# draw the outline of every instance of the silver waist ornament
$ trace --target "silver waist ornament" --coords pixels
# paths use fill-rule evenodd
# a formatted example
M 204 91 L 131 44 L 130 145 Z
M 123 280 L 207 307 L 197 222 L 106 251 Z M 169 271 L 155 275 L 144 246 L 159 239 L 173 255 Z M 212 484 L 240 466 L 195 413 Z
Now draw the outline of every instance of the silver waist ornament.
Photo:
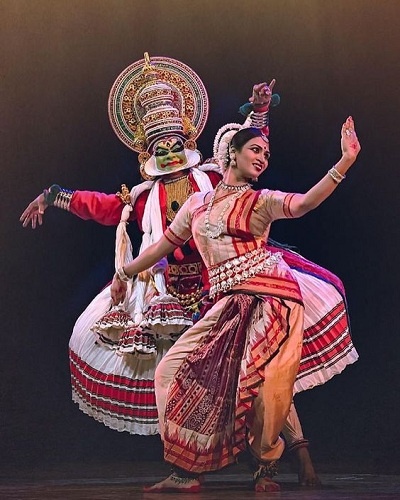
M 279 252 L 272 253 L 263 246 L 245 254 L 226 261 L 208 269 L 210 288 L 209 294 L 211 299 L 220 292 L 224 293 L 231 289 L 236 285 L 240 284 L 260 273 L 267 271 L 271 271 L 280 261 L 283 253 Z

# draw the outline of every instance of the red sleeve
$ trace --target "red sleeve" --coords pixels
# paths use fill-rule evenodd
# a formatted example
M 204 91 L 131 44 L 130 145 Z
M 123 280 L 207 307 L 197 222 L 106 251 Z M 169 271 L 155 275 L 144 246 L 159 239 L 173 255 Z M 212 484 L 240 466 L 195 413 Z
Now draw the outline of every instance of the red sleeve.
M 78 191 L 74 192 L 71 201 L 70 208 L 70 212 L 85 220 L 91 220 L 104 225 L 118 225 L 124 205 L 120 198 L 115 194 L 108 194 L 92 191 Z M 140 226 L 146 200 L 149 192 L 145 191 L 138 196 L 133 210 L 129 219 L 133 220 L 137 219 Z
M 73 194 L 70 205 L 70 212 L 85 220 L 93 220 L 104 225 L 116 225 L 119 223 L 124 203 L 114 194 L 108 194 L 91 191 L 75 191 Z

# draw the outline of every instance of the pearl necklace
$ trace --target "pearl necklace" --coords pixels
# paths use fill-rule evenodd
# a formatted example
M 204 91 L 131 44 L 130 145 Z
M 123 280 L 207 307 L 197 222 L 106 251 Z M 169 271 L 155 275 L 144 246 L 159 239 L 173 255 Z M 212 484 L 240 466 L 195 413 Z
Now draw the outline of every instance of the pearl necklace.
M 222 234 L 224 225 L 223 218 L 231 203 L 231 201 L 235 202 L 234 201 L 238 198 L 246 191 L 250 188 L 249 184 L 238 186 L 230 186 L 220 181 L 213 193 L 207 207 L 204 220 L 206 231 L 206 236 L 211 239 L 216 239 Z M 236 191 L 233 197 L 229 197 L 228 201 L 223 208 L 217 220 L 216 226 L 216 230 L 211 230 L 210 227 L 209 217 L 214 203 L 217 191 L 219 187 L 232 191 Z

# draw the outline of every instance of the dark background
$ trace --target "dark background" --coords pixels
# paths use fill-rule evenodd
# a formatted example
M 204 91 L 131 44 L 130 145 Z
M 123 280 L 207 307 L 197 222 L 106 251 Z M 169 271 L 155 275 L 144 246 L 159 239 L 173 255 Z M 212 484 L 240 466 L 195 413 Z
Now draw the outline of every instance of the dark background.
M 277 78 L 275 90 L 281 94 L 281 104 L 271 112 L 271 163 L 259 185 L 304 192 L 340 158 L 340 126 L 350 113 L 354 118 L 363 149 L 357 163 L 327 203 L 301 220 L 275 223 L 273 237 L 297 245 L 304 255 L 337 273 L 345 283 L 351 315 L 353 338 L 361 360 L 326 385 L 297 396 L 297 404 L 306 435 L 312 440 L 312 453 L 317 462 L 365 464 L 380 472 L 398 467 L 400 460 L 399 420 L 399 381 L 398 269 L 399 157 L 400 3 L 396 0 L 211 0 L 207 1 L 159 0 L 0 0 L 1 115 L 1 234 L 0 461 L 5 464 L 45 464 L 57 462 L 162 459 L 158 437 L 133 437 L 112 431 L 81 413 L 70 399 L 67 343 L 76 318 L 112 275 L 115 229 L 101 227 L 56 209 L 47 210 L 43 227 L 35 230 L 23 229 L 17 219 L 27 204 L 54 181 L 67 188 L 116 192 L 123 181 L 131 187 L 139 181 L 136 155 L 119 141 L 108 122 L 107 101 L 111 86 L 121 71 L 148 51 L 152 56 L 170 56 L 187 64 L 199 74 L 209 91 L 211 116 L 198 144 L 205 157 L 210 156 L 215 131 L 226 122 L 242 120 L 236 109 L 248 99 L 253 83 Z

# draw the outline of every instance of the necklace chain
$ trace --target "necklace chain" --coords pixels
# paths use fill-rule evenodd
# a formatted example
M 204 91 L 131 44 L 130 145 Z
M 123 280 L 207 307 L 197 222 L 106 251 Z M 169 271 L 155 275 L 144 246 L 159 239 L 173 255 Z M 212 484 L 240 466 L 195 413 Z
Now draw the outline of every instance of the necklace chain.
M 224 225 L 223 218 L 231 203 L 231 201 L 234 201 L 242 195 L 246 191 L 250 188 L 249 184 L 238 186 L 230 186 L 220 181 L 216 187 L 212 195 L 207 207 L 204 220 L 206 231 L 206 236 L 211 239 L 216 239 L 222 234 Z M 209 218 L 215 199 L 218 188 L 227 189 L 225 190 L 234 191 L 233 197 L 230 197 L 224 206 L 217 220 L 216 227 L 213 231 L 210 228 L 210 223 Z
M 180 181 L 186 177 L 186 178 L 188 177 L 188 173 L 186 172 L 180 176 L 175 178 L 167 179 L 164 180 L 164 184 L 171 184 Z
M 250 187 L 249 183 L 247 183 L 240 185 L 230 185 L 221 180 L 217 186 L 217 188 L 219 187 L 222 189 L 230 191 L 236 191 L 234 192 L 241 191 L 239 192 L 246 191 Z

